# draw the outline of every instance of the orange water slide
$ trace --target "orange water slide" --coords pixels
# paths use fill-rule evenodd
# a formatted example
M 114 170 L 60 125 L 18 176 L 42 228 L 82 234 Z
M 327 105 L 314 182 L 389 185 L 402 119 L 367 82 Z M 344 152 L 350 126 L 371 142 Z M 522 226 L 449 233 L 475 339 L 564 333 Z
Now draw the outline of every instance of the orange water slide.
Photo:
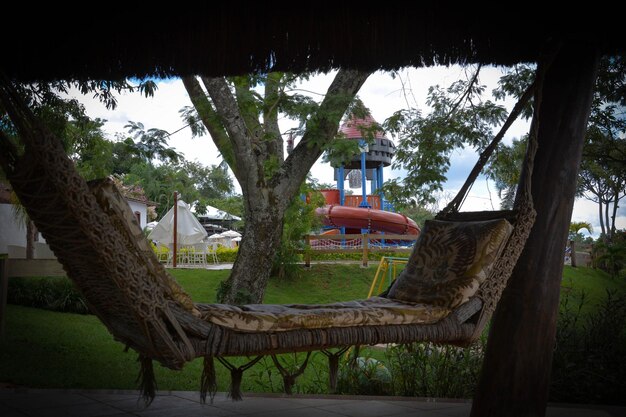
M 338 228 L 343 227 L 347 229 L 357 229 L 359 234 L 361 229 L 369 229 L 372 233 L 381 232 L 392 234 L 418 235 L 420 232 L 418 225 L 411 219 L 401 214 L 377 209 L 334 205 L 327 205 L 316 210 L 316 213 L 321 216 L 325 225 Z

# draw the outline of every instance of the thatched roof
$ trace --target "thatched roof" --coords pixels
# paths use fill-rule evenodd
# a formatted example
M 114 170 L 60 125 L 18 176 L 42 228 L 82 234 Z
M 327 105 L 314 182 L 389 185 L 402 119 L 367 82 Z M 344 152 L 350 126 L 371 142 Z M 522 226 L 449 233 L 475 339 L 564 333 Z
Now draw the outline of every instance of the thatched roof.
M 526 9 L 510 12 L 511 5 L 499 8 L 471 5 L 459 6 L 441 1 L 432 3 L 414 2 L 412 6 L 400 5 L 384 8 L 370 8 L 345 2 L 267 5 L 262 3 L 214 6 L 170 5 L 156 17 L 139 10 L 113 11 L 109 16 L 106 10 L 79 19 L 44 16 L 37 18 L 27 13 L 28 21 L 2 25 L 0 31 L 3 41 L 1 67 L 6 74 L 20 81 L 63 79 L 116 79 L 131 77 L 201 74 L 208 75 L 240 74 L 253 71 L 286 70 L 297 72 L 308 70 L 326 70 L 340 66 L 367 70 L 468 62 L 502 65 L 535 61 L 547 39 L 554 38 L 596 44 L 609 53 L 626 51 L 625 38 L 621 32 L 621 15 L 594 4 L 595 10 L 567 11 L 567 15 L 548 15 L 525 4 L 519 4 Z

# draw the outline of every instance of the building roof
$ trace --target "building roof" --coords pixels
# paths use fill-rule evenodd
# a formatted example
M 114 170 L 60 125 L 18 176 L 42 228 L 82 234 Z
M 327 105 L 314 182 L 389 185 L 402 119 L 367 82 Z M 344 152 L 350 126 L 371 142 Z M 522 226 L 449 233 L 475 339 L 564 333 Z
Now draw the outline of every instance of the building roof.
M 130 21 L 123 19 L 94 20 L 95 16 L 68 16 L 66 8 L 33 11 L 29 4 L 14 6 L 19 9 L 12 12 L 12 25 L 1 25 L 0 31 L 3 41 L 1 70 L 16 81 L 48 81 L 56 79 L 119 79 L 128 77 L 202 75 L 210 76 L 272 71 L 323 71 L 340 67 L 367 70 L 392 70 L 407 66 L 449 65 L 455 63 L 473 63 L 508 65 L 523 62 L 536 62 L 547 40 L 568 40 L 584 45 L 595 44 L 606 53 L 626 52 L 626 39 L 623 35 L 623 17 L 607 2 L 596 2 L 590 7 L 555 8 L 553 13 L 545 7 L 537 8 L 532 2 L 513 9 L 472 2 L 452 5 L 446 2 L 400 2 L 380 8 L 357 7 L 351 2 L 326 2 L 322 1 L 297 4 L 278 2 L 235 3 L 213 2 L 165 12 L 159 7 L 152 11 L 128 5 L 124 5 L 124 14 L 138 17 Z
M 377 125 L 377 123 L 373 117 L 369 114 L 364 117 L 353 117 L 349 119 L 340 127 L 339 132 L 346 136 L 344 138 L 350 139 L 363 138 L 369 133 L 373 134 L 375 139 L 386 139 L 384 132 L 377 130 L 374 132 L 368 132 L 366 129 L 373 125 Z

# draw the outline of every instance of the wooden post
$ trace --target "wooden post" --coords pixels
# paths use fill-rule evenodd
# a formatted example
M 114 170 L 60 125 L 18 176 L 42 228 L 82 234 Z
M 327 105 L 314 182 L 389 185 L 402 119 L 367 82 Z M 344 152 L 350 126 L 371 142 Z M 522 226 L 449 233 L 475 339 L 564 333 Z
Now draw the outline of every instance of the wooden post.
M 471 417 L 505 416 L 510 417 L 543 417 L 546 410 L 559 304 L 559 295 L 563 269 L 563 258 L 575 196 L 577 178 L 599 59 L 598 52 L 583 43 L 579 44 L 567 44 L 562 47 L 546 74 L 538 120 L 538 151 L 534 162 L 532 194 L 537 212 L 536 221 L 494 315 L 490 331 L 482 373 L 471 411 Z
M 311 236 L 306 234 L 305 239 L 305 245 L 306 249 L 305 256 L 305 267 L 310 268 L 311 264 L 311 252 L 310 254 L 311 246 Z
M 4 338 L 5 334 L 6 310 L 7 299 L 8 283 L 8 254 L 0 254 L 0 338 Z
M 570 252 L 571 266 L 573 267 L 577 267 L 576 254 L 576 245 L 574 240 L 570 240 Z
M 177 212 L 177 208 L 178 194 L 175 190 L 174 195 L 174 214 L 173 237 L 173 268 L 177 268 Z
M 363 250 L 362 263 L 362 267 L 368 267 L 368 263 L 369 243 L 369 234 L 362 234 L 362 246 Z

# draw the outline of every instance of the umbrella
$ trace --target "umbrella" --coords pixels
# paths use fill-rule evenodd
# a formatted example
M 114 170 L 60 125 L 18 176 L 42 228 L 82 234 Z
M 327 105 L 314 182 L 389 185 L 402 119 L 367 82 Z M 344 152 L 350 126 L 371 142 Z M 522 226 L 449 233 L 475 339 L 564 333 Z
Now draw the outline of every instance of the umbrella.
M 233 238 L 239 237 L 243 236 L 239 233 L 233 230 L 229 230 L 225 232 L 223 232 L 220 234 L 224 237 Z
M 190 245 L 201 242 L 208 234 L 204 228 L 191 212 L 187 204 L 183 200 L 178 200 L 177 225 L 177 241 L 178 245 Z M 148 236 L 149 239 L 157 241 L 165 246 L 173 243 L 173 228 L 174 208 L 172 207 L 158 223 Z
M 159 223 L 155 221 L 154 221 L 146 224 L 146 229 L 151 231 Z
M 242 237 L 236 237 L 232 239 L 232 241 L 237 242 L 241 241 L 242 239 Z
M 213 234 L 208 237 L 208 240 L 217 240 L 222 239 L 225 237 L 221 234 Z

